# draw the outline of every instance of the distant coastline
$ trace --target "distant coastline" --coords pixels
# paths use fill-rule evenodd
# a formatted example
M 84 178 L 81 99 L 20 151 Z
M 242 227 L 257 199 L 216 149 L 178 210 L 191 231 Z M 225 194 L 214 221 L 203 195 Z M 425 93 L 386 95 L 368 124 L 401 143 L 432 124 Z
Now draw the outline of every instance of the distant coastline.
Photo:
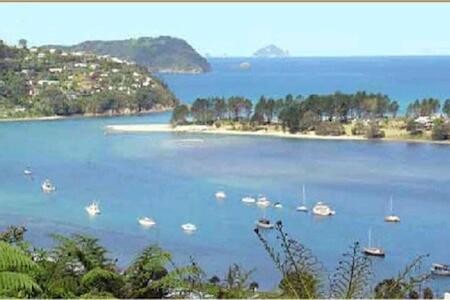
M 24 117 L 0 118 L 0 123 L 17 122 L 45 121 L 53 121 L 70 119 L 89 118 L 114 117 L 125 116 L 129 116 L 144 115 L 158 113 L 168 112 L 173 110 L 173 108 L 166 107 L 168 108 L 161 108 L 141 111 L 139 112 L 133 112 L 119 113 L 115 112 L 96 114 L 89 113 L 87 114 L 78 114 L 66 116 L 55 115 L 49 116 Z
M 331 136 L 317 135 L 313 133 L 291 133 L 278 130 L 261 130 L 255 131 L 235 130 L 228 128 L 215 128 L 214 126 L 202 125 L 186 125 L 173 127 L 169 124 L 129 124 L 125 125 L 109 125 L 105 127 L 105 131 L 109 133 L 159 133 L 163 132 L 178 133 L 199 133 L 223 135 L 254 136 L 268 137 L 289 138 L 301 139 L 322 140 L 356 141 L 374 141 L 393 142 L 416 143 L 441 144 L 450 145 L 450 141 L 438 141 L 422 139 L 400 138 L 389 137 L 374 139 L 369 139 L 363 136 L 353 136 L 349 135 Z

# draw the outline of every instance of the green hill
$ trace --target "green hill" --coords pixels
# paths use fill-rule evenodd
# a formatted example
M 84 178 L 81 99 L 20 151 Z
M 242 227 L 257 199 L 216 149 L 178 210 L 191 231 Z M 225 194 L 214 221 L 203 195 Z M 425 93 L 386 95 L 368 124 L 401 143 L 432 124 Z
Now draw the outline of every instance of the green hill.
M 72 46 L 45 46 L 48 48 L 56 48 L 63 49 L 67 51 L 80 51 L 91 52 L 100 55 L 108 55 L 136 62 L 137 64 L 145 66 L 152 72 L 187 73 L 196 73 L 209 72 L 211 68 L 207 60 L 199 54 L 185 41 L 181 39 L 165 36 L 155 38 L 145 37 L 134 39 L 107 41 L 88 41 Z
M 111 57 L 100 56 L 90 53 L 71 52 L 53 48 L 30 48 L 12 47 L 5 45 L 0 39 L 0 118 L 13 118 L 51 116 L 85 115 L 126 114 L 153 111 L 159 111 L 172 108 L 179 102 L 163 82 L 149 74 L 146 68 L 129 61 Z

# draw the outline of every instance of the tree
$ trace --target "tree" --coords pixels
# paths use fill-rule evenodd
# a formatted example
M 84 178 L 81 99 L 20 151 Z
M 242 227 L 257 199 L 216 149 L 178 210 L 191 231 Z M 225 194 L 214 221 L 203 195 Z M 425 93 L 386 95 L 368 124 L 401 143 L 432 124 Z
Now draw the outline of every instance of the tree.
M 300 124 L 301 108 L 299 104 L 297 103 L 293 103 L 284 107 L 280 113 L 279 116 L 283 129 L 283 130 L 288 129 L 290 133 L 295 133 L 299 131 L 300 129 Z
M 320 297 L 319 287 L 320 281 L 318 274 L 321 267 L 316 258 L 309 249 L 297 241 L 291 238 L 284 232 L 282 222 L 278 221 L 275 226 L 277 233 L 277 241 L 279 241 L 279 250 L 271 246 L 268 241 L 258 229 L 254 230 L 265 249 L 274 263 L 276 268 L 282 274 L 282 279 L 279 285 L 283 292 L 283 296 L 304 299 L 310 299 Z
M 389 111 L 392 115 L 393 118 L 396 118 L 398 111 L 400 107 L 397 101 L 394 101 L 389 104 Z
M 158 281 L 165 277 L 168 273 L 166 265 L 171 262 L 171 257 L 170 253 L 164 251 L 159 247 L 155 245 L 151 245 L 141 252 L 126 271 L 126 275 L 125 296 L 128 298 L 161 298 L 165 291 L 160 287 L 154 286 L 154 282 Z
M 171 121 L 170 121 L 173 126 L 182 125 L 186 124 L 187 122 L 187 118 L 189 115 L 189 107 L 188 109 L 187 105 L 181 104 L 176 106 L 172 114 Z
M 366 294 L 368 291 L 369 279 L 372 273 L 371 270 L 371 262 L 369 258 L 362 253 L 359 243 L 357 242 L 351 246 L 349 251 L 343 254 L 343 259 L 338 264 L 336 271 L 332 276 L 330 289 L 332 298 L 350 299 L 355 298 L 367 298 Z
M 436 141 L 443 140 L 447 140 L 449 137 L 450 132 L 449 125 L 445 123 L 443 119 L 439 118 L 433 121 L 432 132 L 431 136 L 432 140 L 438 140 Z
M 191 107 L 191 114 L 196 123 L 201 124 L 208 124 L 212 122 L 214 117 L 213 107 L 212 102 L 208 99 L 201 98 L 197 98 L 193 103 Z
M 30 297 L 36 297 L 41 291 L 41 289 L 34 279 L 30 274 L 34 271 L 38 271 L 38 266 L 33 262 L 31 258 L 20 249 L 5 242 L 1 241 L 0 244 L 0 296 L 5 297 L 17 297 L 21 298 Z
M 213 101 L 214 111 L 215 115 L 215 119 L 221 120 L 224 119 L 227 112 L 227 106 L 226 102 L 224 98 L 214 98 Z
M 123 281 L 121 276 L 113 271 L 105 270 L 99 267 L 96 267 L 84 275 L 81 280 L 81 285 L 87 290 L 89 294 L 93 295 L 97 294 L 108 293 L 117 297 L 120 296 L 119 292 L 123 285 Z
M 27 40 L 25 39 L 20 39 L 18 43 L 18 44 L 20 48 L 25 48 L 23 49 L 27 48 Z
M 447 117 L 450 117 L 450 99 L 447 99 L 444 104 L 443 108 L 442 109 L 443 113 L 447 115 Z

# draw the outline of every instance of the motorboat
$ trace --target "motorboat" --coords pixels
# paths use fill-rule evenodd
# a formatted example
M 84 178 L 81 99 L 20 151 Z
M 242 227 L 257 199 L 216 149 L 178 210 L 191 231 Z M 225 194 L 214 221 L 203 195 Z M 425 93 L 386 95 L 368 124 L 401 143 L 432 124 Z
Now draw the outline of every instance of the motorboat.
M 446 264 L 442 264 L 434 263 L 431 268 L 431 272 L 433 275 L 444 276 L 450 276 L 450 266 Z
M 191 223 L 187 223 L 182 225 L 181 226 L 182 230 L 187 233 L 192 233 L 196 231 L 197 230 L 197 226 Z
M 263 229 L 272 229 L 274 228 L 274 224 L 270 222 L 271 221 L 266 218 L 262 218 L 257 221 L 256 226 Z
M 260 198 L 259 196 L 256 202 L 257 205 L 261 207 L 265 207 L 263 208 L 270 206 L 271 202 L 265 197 L 264 196 L 260 196 Z
M 244 197 L 241 200 L 242 202 L 247 203 L 255 203 L 256 201 L 256 199 L 252 197 L 248 196 Z
M 368 241 L 369 239 L 368 247 L 364 247 L 363 249 L 363 253 L 369 256 L 374 256 L 383 257 L 385 256 L 385 252 L 383 248 L 377 247 L 373 247 L 371 244 L 371 231 L 370 229 L 368 234 L 369 236 Z
M 28 168 L 25 168 L 23 172 L 24 174 L 25 175 L 29 175 L 27 176 L 32 175 L 32 171 L 31 168 L 27 167 Z
M 44 181 L 41 186 L 42 190 L 47 193 L 52 192 L 56 190 L 56 188 L 49 179 L 48 179 L 44 180 Z
M 152 218 L 147 217 L 143 217 L 138 219 L 139 224 L 145 227 L 151 227 L 157 224 L 156 223 Z
M 221 191 L 219 191 L 215 193 L 215 196 L 217 200 L 222 200 L 226 198 L 226 196 L 225 192 Z
M 305 185 L 303 185 L 302 192 L 302 201 L 301 205 L 296 208 L 297 211 L 304 212 L 308 212 L 308 207 L 306 205 L 306 198 L 305 193 L 306 195 L 305 189 Z
M 101 213 L 100 208 L 98 203 L 94 201 L 89 205 L 85 207 L 85 209 L 89 215 L 93 216 L 97 215 Z
M 276 208 L 283 208 L 283 205 L 279 202 L 277 202 L 273 204 L 273 207 Z
M 390 211 L 389 215 L 385 216 L 384 221 L 387 222 L 396 223 L 400 222 L 400 217 L 394 214 L 393 209 L 393 200 L 391 195 L 390 202 Z
M 327 205 L 322 202 L 317 202 L 315 206 L 313 208 L 313 214 L 320 216 L 331 216 L 335 214 L 335 211 L 333 210 Z

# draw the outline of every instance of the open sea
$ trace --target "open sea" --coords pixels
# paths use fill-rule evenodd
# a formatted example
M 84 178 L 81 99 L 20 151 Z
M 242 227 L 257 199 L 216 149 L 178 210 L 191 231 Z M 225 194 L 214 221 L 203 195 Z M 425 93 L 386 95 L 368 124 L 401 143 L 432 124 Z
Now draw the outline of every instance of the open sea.
M 29 229 L 27 236 L 36 246 L 52 246 L 51 233 L 85 233 L 98 237 L 121 266 L 125 266 L 147 245 L 155 243 L 172 252 L 178 263 L 187 263 L 192 255 L 211 276 L 216 274 L 223 278 L 229 264 L 238 263 L 249 269 L 255 269 L 253 278 L 264 289 L 276 288 L 280 277 L 253 231 L 257 219 L 265 215 L 272 220 L 283 220 L 286 231 L 309 247 L 328 271 L 334 270 L 341 255 L 355 240 L 367 245 L 368 229 L 372 230 L 372 244 L 382 246 L 386 252 L 385 259 L 373 258 L 374 280 L 397 274 L 417 255 L 429 254 L 420 269 L 427 272 L 432 262 L 450 263 L 450 147 L 445 145 L 415 144 L 395 142 L 299 140 L 277 138 L 168 133 L 104 135 L 104 126 L 112 124 L 147 123 L 166 123 L 170 117 L 170 112 L 143 116 L 104 118 L 85 118 L 50 121 L 0 123 L 0 228 L 11 224 L 24 225 Z M 429 96 L 444 98 L 450 95 L 450 57 L 387 58 L 295 58 L 283 60 L 247 59 L 211 59 L 214 72 L 200 75 L 160 75 L 183 101 L 190 102 L 196 97 L 242 95 L 256 99 L 261 95 L 280 96 L 287 94 L 329 93 L 338 90 L 346 92 L 361 90 L 386 93 L 403 105 L 414 99 Z M 311 208 L 316 201 L 324 201 L 336 209 L 336 215 L 327 219 L 294 211 L 301 198 L 301 188 L 304 183 L 306 187 L 307 205 Z M 285 206 L 281 209 L 269 208 L 264 212 L 255 206 L 244 205 L 241 201 L 242 196 L 263 194 Z M 395 212 L 402 218 L 399 224 L 386 224 L 382 219 L 389 211 L 389 199 L 392 195 Z M 103 214 L 91 219 L 83 208 L 95 199 L 99 200 Z M 439 278 L 429 283 L 438 294 L 450 289 L 450 278 Z M 57 191 L 51 194 L 41 193 L 40 184 L 47 177 L 56 184 Z M 158 224 L 154 229 L 143 229 L 136 220 L 143 216 L 153 217 Z M 187 221 L 198 225 L 198 231 L 191 235 L 184 234 L 179 226 Z M 227 198 L 222 201 L 215 200 L 214 193 L 220 190 L 227 192 Z M 238 65 L 244 61 L 251 62 L 252 68 L 248 71 L 239 70 Z M 24 176 L 23 171 L 28 165 L 34 170 L 32 178 Z M 266 232 L 267 238 L 273 240 L 274 232 Z

